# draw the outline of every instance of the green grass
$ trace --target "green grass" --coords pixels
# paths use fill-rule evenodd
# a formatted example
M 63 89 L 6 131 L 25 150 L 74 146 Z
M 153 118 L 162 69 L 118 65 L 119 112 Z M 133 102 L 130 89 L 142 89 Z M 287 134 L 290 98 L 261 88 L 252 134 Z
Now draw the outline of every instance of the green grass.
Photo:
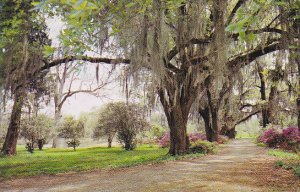
M 270 149 L 269 151 L 268 149 L 268 154 L 272 156 L 275 156 L 283 159 L 294 160 L 292 159 L 296 160 L 300 160 L 300 154 L 289 152 L 277 149 Z
M 84 148 L 80 148 L 75 151 L 71 149 L 46 149 L 42 151 L 35 150 L 33 154 L 31 154 L 26 151 L 24 146 L 18 146 L 18 153 L 16 156 L 6 157 L 0 157 L 0 179 L 7 179 L 13 177 L 20 177 L 37 175 L 48 174 L 54 174 L 75 171 L 74 172 L 98 169 L 107 169 L 132 166 L 141 164 L 154 163 L 185 158 L 193 158 L 204 154 L 191 154 L 184 156 L 171 156 L 167 155 L 167 149 L 163 149 L 156 146 L 143 145 L 138 147 L 132 151 L 126 151 L 120 147 L 106 148 L 102 147 Z
M 290 170 L 290 169 L 294 170 L 295 175 L 300 178 L 300 154 L 298 153 L 294 153 L 281 150 L 277 149 L 273 149 L 268 151 L 268 154 L 274 156 L 279 157 L 277 158 L 281 159 L 275 162 L 275 167 L 281 167 L 285 169 Z

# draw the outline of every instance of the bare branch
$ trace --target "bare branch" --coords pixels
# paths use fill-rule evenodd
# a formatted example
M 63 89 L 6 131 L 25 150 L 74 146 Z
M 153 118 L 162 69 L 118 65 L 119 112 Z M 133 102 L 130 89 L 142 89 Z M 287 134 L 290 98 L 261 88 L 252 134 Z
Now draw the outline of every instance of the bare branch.
M 261 111 L 259 110 L 254 112 L 253 112 L 246 116 L 241 119 L 235 123 L 234 127 L 239 124 L 248 120 L 253 116 L 259 113 Z

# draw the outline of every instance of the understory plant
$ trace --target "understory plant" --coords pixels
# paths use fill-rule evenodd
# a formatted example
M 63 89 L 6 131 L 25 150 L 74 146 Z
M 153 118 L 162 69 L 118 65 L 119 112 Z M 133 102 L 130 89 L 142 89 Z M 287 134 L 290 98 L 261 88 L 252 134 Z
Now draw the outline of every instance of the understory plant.
M 210 153 L 214 151 L 216 147 L 216 143 L 213 143 L 206 140 L 206 138 L 205 134 L 197 133 L 198 132 L 189 134 L 190 150 L 191 153 L 201 153 L 205 154 Z M 170 143 L 170 133 L 168 132 L 164 134 L 161 139 L 158 140 L 158 143 L 160 147 L 165 148 L 169 147 Z M 224 139 L 225 140 L 223 137 L 222 140 Z
M 274 148 L 280 148 L 286 150 L 294 151 L 298 151 L 300 146 L 300 138 L 299 131 L 297 127 L 289 127 L 287 128 L 286 128 L 281 131 L 277 129 L 273 128 L 268 129 L 263 132 L 261 136 L 258 137 L 258 142 L 264 143 L 267 147 Z
M 212 153 L 215 151 L 216 147 L 216 143 L 207 141 L 205 140 L 197 140 L 197 141 L 191 144 L 190 148 L 190 152 L 195 153 L 201 153 L 205 154 Z

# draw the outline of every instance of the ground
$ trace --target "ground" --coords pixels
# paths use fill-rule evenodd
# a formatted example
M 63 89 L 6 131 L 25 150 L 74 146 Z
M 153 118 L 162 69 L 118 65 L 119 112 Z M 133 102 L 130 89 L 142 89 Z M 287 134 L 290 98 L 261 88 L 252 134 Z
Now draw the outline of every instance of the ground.
M 291 171 L 287 171 L 283 169 L 275 169 L 274 166 L 275 157 L 268 156 L 266 149 L 257 146 L 249 140 L 235 140 L 230 143 L 217 154 L 198 158 L 191 160 L 184 160 L 168 162 L 163 164 L 144 165 L 127 168 L 121 168 L 113 170 L 101 170 L 97 171 L 44 176 L 38 176 L 20 179 L 8 180 L 0 183 L 0 189 L 3 191 L 68 191 L 72 192 L 81 191 L 101 191 L 105 192 L 124 191 L 128 191 L 132 192 L 139 191 L 161 191 L 175 191 L 182 192 L 187 191 L 206 192 L 215 191 L 230 192 L 234 191 L 241 192 L 260 191 L 264 192 L 269 191 L 300 191 L 300 180 L 295 177 Z

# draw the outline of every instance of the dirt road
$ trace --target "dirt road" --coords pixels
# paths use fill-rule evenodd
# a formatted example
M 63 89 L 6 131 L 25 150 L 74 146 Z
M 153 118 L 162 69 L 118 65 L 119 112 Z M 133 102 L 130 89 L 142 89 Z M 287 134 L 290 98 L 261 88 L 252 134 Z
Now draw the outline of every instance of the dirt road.
M 148 165 L 112 170 L 102 170 L 89 172 L 79 173 L 64 174 L 52 176 L 43 176 L 12 180 L 0 183 L 0 191 L 24 191 L 29 192 L 33 191 L 44 192 L 56 192 L 60 191 L 67 192 L 74 192 L 81 191 L 86 192 L 90 191 L 105 192 L 128 192 L 162 192 L 166 191 L 183 192 L 216 192 L 214 191 L 226 192 L 281 191 L 300 191 L 300 181 L 296 179 L 290 171 L 286 171 L 282 169 L 274 169 L 274 163 L 275 159 L 267 155 L 265 149 L 258 147 L 249 140 L 235 140 L 230 143 L 216 155 L 210 155 L 191 160 L 186 160 L 170 162 L 164 164 Z

